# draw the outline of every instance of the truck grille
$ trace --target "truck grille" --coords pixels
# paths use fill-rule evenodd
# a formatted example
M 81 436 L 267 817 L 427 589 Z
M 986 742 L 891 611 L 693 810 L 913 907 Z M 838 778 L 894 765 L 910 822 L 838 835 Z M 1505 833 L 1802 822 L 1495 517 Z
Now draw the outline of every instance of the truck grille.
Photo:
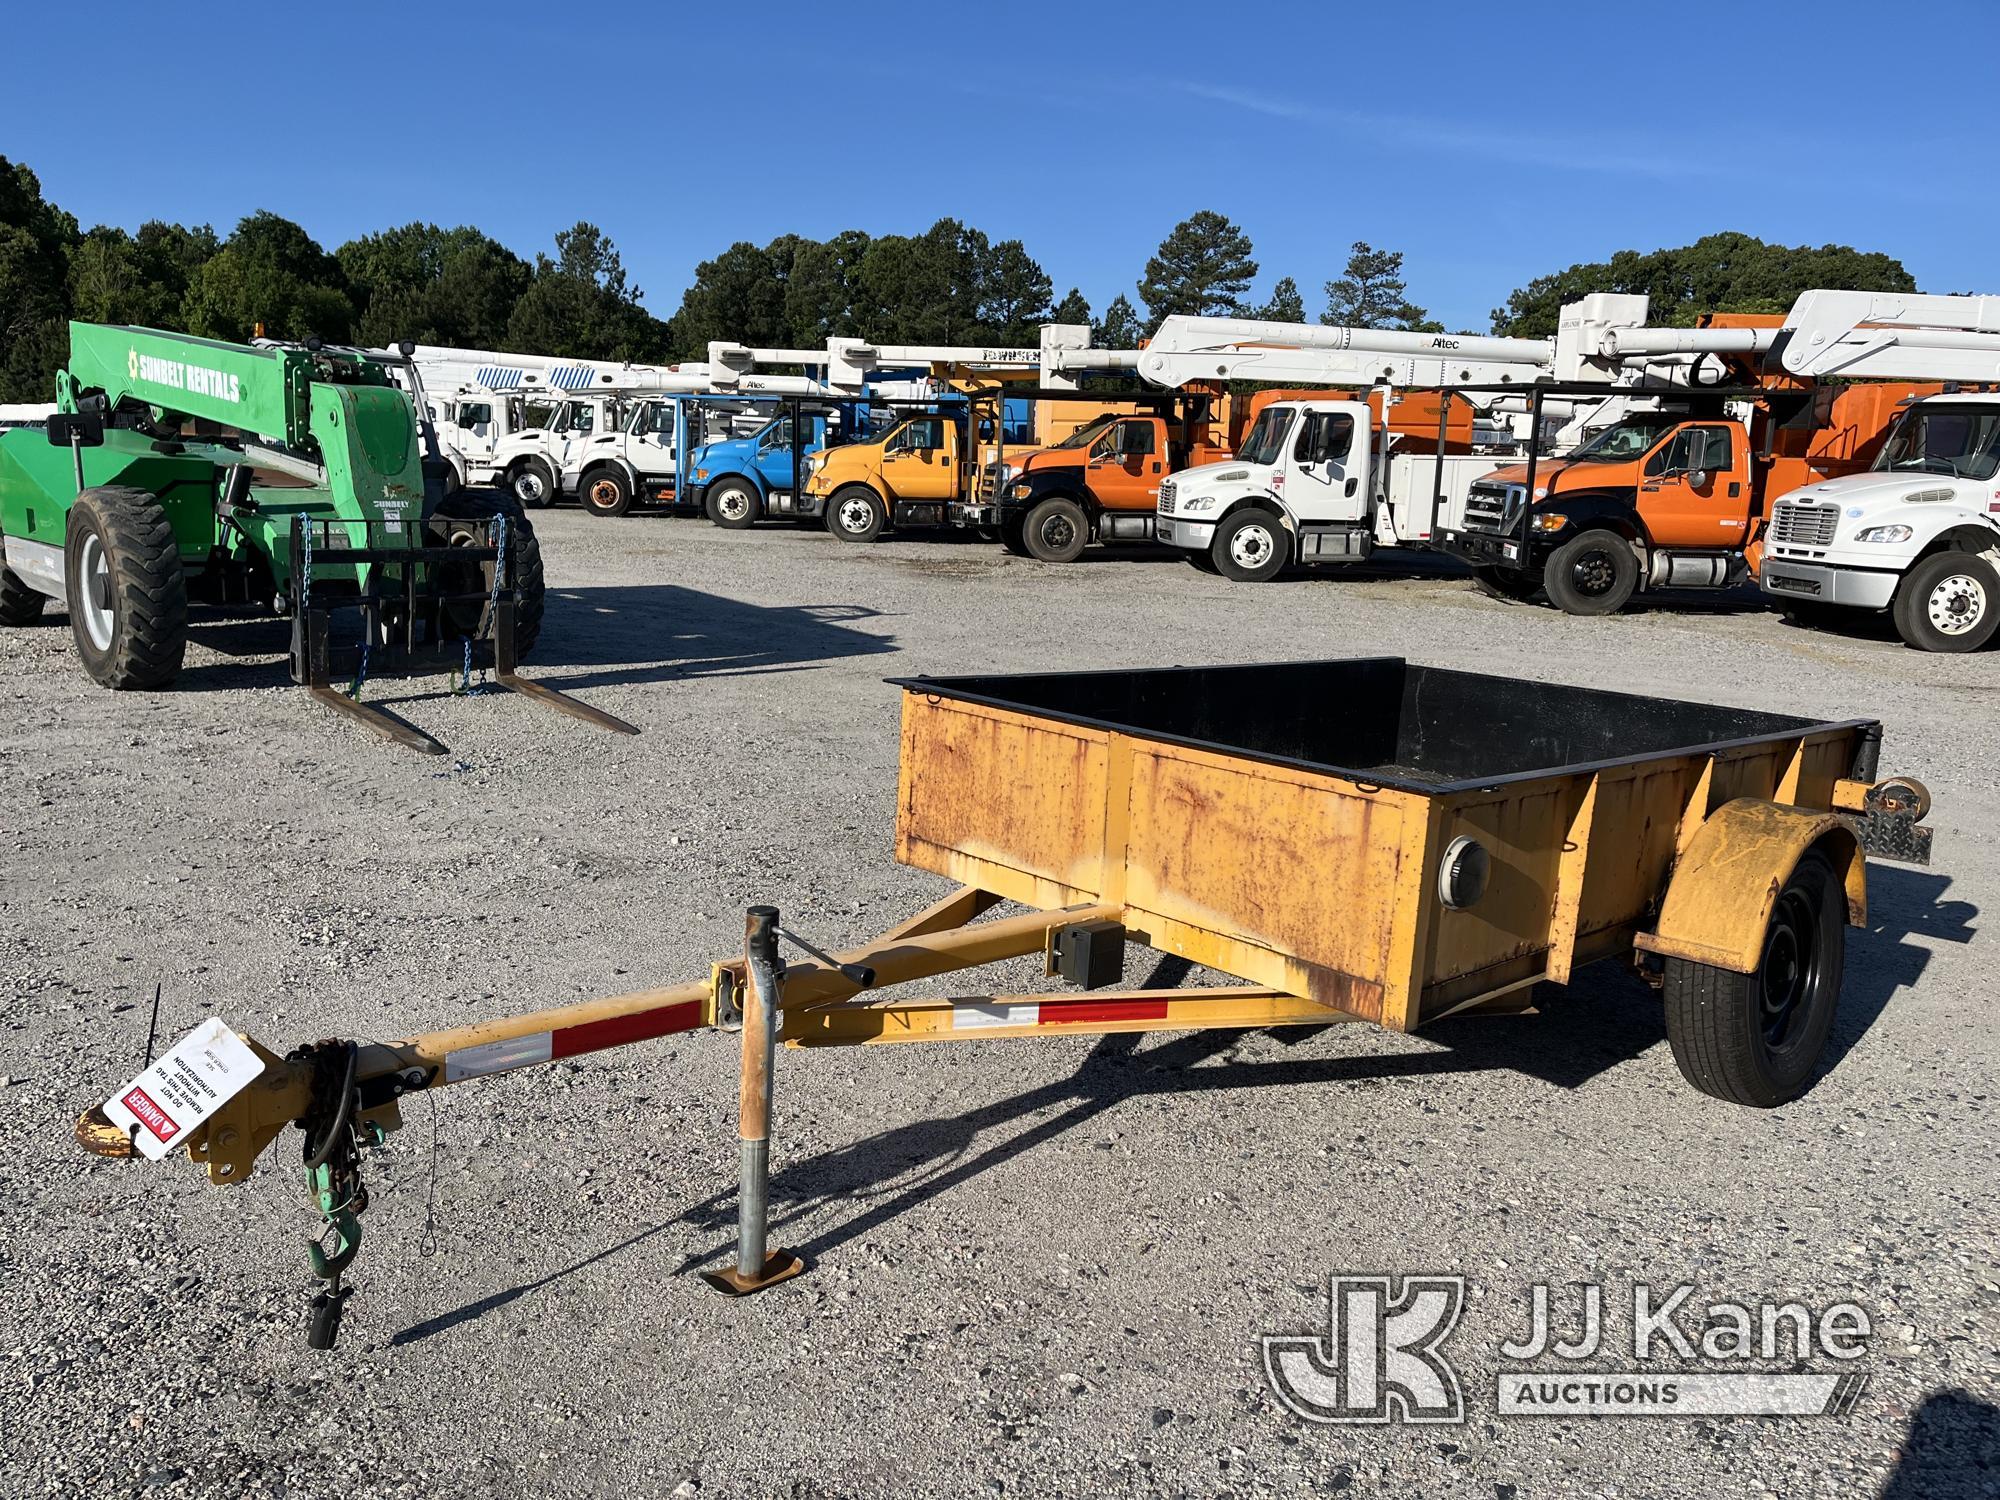
M 1775 507 L 1770 529 L 1770 540 L 1773 544 L 1812 548 L 1826 548 L 1832 544 L 1841 510 L 1837 503 L 1822 506 L 1800 501 L 1781 501 Z
M 1517 507 L 1525 497 L 1525 486 L 1486 481 L 1477 481 L 1470 486 L 1465 507 L 1465 524 L 1468 530 L 1503 533 L 1510 531 L 1517 514 Z
M 1157 493 L 1157 513 L 1165 515 L 1175 514 L 1175 487 L 1173 479 L 1162 480 Z

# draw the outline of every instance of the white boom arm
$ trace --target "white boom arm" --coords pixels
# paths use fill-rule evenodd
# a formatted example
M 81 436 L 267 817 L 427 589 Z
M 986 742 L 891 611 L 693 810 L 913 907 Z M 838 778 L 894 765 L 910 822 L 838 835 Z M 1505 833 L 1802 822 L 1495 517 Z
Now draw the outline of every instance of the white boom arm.
M 1781 357 L 1786 370 L 1801 376 L 1985 382 L 2000 381 L 2000 296 L 1955 296 L 1815 290 L 1802 293 L 1786 320 Z
M 1137 359 L 1138 373 L 1153 384 L 1176 388 L 1197 381 L 1241 379 L 1294 384 L 1365 385 L 1381 382 L 1423 388 L 1536 381 L 1552 375 L 1554 341 L 1445 335 L 1178 315 L 1168 317 Z
M 410 358 L 429 389 L 448 391 L 470 386 L 508 393 L 541 390 L 575 393 L 590 389 L 702 389 L 693 382 L 706 380 L 706 368 L 698 364 L 658 365 L 586 360 L 418 345 Z

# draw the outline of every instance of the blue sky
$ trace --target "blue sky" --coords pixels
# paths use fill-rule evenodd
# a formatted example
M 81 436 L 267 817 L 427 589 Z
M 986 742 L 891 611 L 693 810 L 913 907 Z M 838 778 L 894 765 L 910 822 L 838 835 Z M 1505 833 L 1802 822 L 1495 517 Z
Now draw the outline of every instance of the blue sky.
M 738 238 L 918 231 L 945 213 L 1028 246 L 1062 290 L 1078 284 L 1096 309 L 1132 286 L 1161 235 L 1188 212 L 1214 207 L 1250 232 L 1263 268 L 1257 292 L 1289 273 L 1315 314 L 1353 239 L 1404 251 L 1411 296 L 1452 327 L 1485 329 L 1488 311 L 1528 277 L 1625 248 L 1652 249 L 1730 228 L 1789 243 L 1846 243 L 1899 255 L 1926 291 L 2000 291 L 2000 169 L 1984 71 L 2000 52 L 2000 6 L 1989 5 L 1561 4 L 1149 4 L 813 5 L 787 3 L 386 5 L 362 0 L 337 7 L 207 4 L 162 19 L 158 8 L 22 9 L 5 22 L 9 75 L 0 95 L 0 153 L 31 165 L 48 195 L 88 224 L 161 218 L 228 226 L 259 207 L 297 219 L 325 244 L 415 218 L 477 225 L 528 256 L 579 217 L 608 230 L 655 313 L 670 315 L 695 264 Z M 133 29 L 97 48 L 123 12 Z

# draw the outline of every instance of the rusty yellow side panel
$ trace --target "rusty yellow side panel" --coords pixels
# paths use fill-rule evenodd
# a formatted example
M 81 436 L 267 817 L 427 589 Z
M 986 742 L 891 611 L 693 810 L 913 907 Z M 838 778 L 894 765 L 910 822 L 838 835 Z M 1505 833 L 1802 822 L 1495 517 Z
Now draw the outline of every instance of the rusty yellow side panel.
M 916 693 L 905 693 L 896 855 L 903 862 L 1040 907 L 1091 900 L 1123 903 L 1128 926 L 1155 948 L 1394 1027 L 1409 1025 L 1424 844 L 1429 835 L 1430 799 L 1408 793 L 1362 788 L 1340 779 Z
M 905 692 L 904 699 L 896 840 L 897 860 L 1035 907 L 1053 907 L 1096 898 L 1103 887 L 1103 828 L 1106 804 L 1107 734 L 1053 721 Z

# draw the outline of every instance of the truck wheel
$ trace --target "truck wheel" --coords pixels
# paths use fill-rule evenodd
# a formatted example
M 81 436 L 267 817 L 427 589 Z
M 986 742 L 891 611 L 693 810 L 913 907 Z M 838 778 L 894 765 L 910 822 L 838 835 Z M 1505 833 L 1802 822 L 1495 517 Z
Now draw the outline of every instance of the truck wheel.
M 0 626 L 24 626 L 32 623 L 40 617 L 46 604 L 46 596 L 32 588 L 5 567 L 4 561 L 0 561 Z M 4 534 L 0 534 L 0 556 L 4 555 Z
M 1008 554 L 1018 557 L 1027 558 L 1032 556 L 1026 540 L 1024 519 L 1010 514 L 1003 519 L 998 529 L 1000 544 Z
M 1899 635 L 1909 647 L 1929 652 L 1960 653 L 1975 651 L 1993 638 L 2000 619 L 2000 550 L 1990 549 L 1979 554 L 1947 550 L 1922 559 L 1907 573 L 1892 602 L 1892 616 Z
M 1199 571 L 1211 576 L 1217 576 L 1219 572 L 1216 562 L 1207 550 L 1196 549 L 1180 549 L 1185 561 Z
M 583 480 L 579 488 L 579 496 L 586 511 L 594 517 L 622 517 L 630 511 L 633 501 L 632 489 L 622 472 L 615 468 L 605 468 L 593 472 Z
M 738 530 L 747 529 L 761 518 L 763 511 L 762 499 L 754 487 L 742 479 L 729 479 L 709 487 L 706 498 L 706 513 L 713 524 L 724 529 Z
M 517 657 L 524 660 L 537 642 L 545 617 L 546 589 L 543 561 L 538 538 L 524 510 L 505 497 L 462 492 L 440 503 L 430 522 L 443 545 L 485 545 L 489 527 L 452 527 L 452 521 L 488 522 L 503 516 L 507 519 L 506 542 L 516 586 L 515 632 Z M 484 633 L 491 628 L 489 603 L 464 605 L 465 613 L 452 622 L 462 631 Z M 447 585 L 453 592 L 478 593 L 492 589 L 492 566 L 480 563 L 474 576 L 448 580 Z
M 115 689 L 152 689 L 170 685 L 182 667 L 187 637 L 188 609 L 185 577 L 172 527 L 156 496 L 141 489 L 106 485 L 81 492 L 69 509 L 65 550 L 65 584 L 73 636 L 86 671 L 98 684 Z
M 1216 527 L 1211 546 L 1211 555 L 1218 573 L 1232 581 L 1266 581 L 1276 577 L 1289 561 L 1290 539 L 1279 518 L 1267 511 L 1247 508 L 1231 514 Z
M 1799 1097 L 1811 1082 L 1834 1018 L 1843 975 L 1846 903 L 1842 879 L 1827 855 L 1817 849 L 1806 851 L 1781 891 L 1773 908 L 1758 969 L 1747 975 L 1673 957 L 1665 960 L 1663 995 L 1670 1048 L 1683 1075 L 1698 1091 L 1739 1104 L 1769 1108 Z
M 539 509 L 551 505 L 556 498 L 557 486 L 553 473 L 544 461 L 530 458 L 517 464 L 509 471 L 508 490 L 516 501 L 525 509 Z
M 1518 603 L 1530 601 L 1542 589 L 1542 580 L 1536 574 L 1490 566 L 1476 566 L 1471 570 L 1475 587 L 1488 596 L 1505 602 Z
M 1549 557 L 1541 581 L 1551 601 L 1566 613 L 1578 616 L 1610 615 L 1622 609 L 1636 591 L 1639 578 L 1638 563 L 1625 539 L 1610 531 L 1590 529 L 1561 546 Z
M 1862 616 L 1862 611 L 1820 601 L 1783 598 L 1775 603 L 1779 613 L 1788 624 L 1803 628 L 1833 627 L 1843 623 L 1850 623 Z
M 835 493 L 828 502 L 826 513 L 827 530 L 844 542 L 865 543 L 874 541 L 884 529 L 887 517 L 881 499 L 867 486 L 852 485 Z
M 1054 563 L 1073 563 L 1082 553 L 1090 537 L 1089 520 L 1081 506 L 1067 498 L 1053 497 L 1037 504 L 1028 514 L 1024 528 L 1024 544 L 1029 554 L 1037 560 Z

